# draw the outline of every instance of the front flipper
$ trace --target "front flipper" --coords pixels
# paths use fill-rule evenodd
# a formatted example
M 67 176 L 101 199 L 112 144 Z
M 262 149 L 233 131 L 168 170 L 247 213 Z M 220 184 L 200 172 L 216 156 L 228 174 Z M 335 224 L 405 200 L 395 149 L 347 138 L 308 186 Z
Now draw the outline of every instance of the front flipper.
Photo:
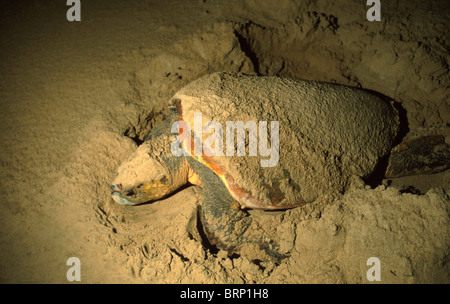
M 229 253 L 240 252 L 245 246 L 246 250 L 246 255 L 252 250 L 250 258 L 261 259 L 265 256 L 277 263 L 285 257 L 277 251 L 278 246 L 265 235 L 261 228 L 246 212 L 242 210 L 240 204 L 234 200 L 221 180 L 217 175 L 208 168 L 194 159 L 190 159 L 189 162 L 193 170 L 198 174 L 203 190 L 203 196 L 204 196 L 200 213 L 203 229 L 210 243 L 219 249 L 228 251 Z M 256 251 L 260 251 L 259 255 Z
M 173 122 L 173 116 L 169 114 L 169 117 L 155 127 L 150 130 L 149 133 L 145 136 L 144 141 L 146 141 L 154 139 L 160 136 L 166 135 L 170 135 L 171 134 L 170 129 Z
M 175 106 L 169 106 L 169 113 L 167 118 L 162 122 L 155 127 L 151 129 L 147 135 L 145 136 L 144 141 L 146 141 L 154 139 L 160 136 L 166 136 L 172 134 L 171 132 L 171 128 L 172 124 L 178 120 L 180 116 L 179 109 Z

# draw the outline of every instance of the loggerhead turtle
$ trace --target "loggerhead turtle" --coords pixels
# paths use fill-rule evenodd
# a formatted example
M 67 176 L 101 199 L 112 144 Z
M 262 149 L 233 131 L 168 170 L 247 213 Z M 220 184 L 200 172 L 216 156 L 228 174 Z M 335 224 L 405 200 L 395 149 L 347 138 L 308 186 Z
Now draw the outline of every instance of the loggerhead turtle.
M 292 208 L 319 200 L 329 199 L 346 190 L 351 176 L 366 177 L 372 173 L 380 159 L 389 155 L 399 130 L 399 116 L 391 102 L 368 92 L 340 85 L 265 76 L 248 76 L 240 74 L 215 73 L 203 77 L 191 83 L 175 94 L 169 103 L 170 113 L 168 119 L 150 131 L 142 145 L 120 167 L 111 187 L 113 200 L 122 205 L 134 205 L 161 199 L 188 183 L 201 186 L 203 194 L 200 216 L 204 232 L 210 243 L 221 249 L 232 251 L 238 250 L 245 244 L 253 244 L 275 258 L 283 257 L 277 251 L 277 245 L 256 228 L 249 228 L 253 219 L 242 209 L 249 208 L 272 210 Z M 262 166 L 262 160 L 267 160 L 269 155 L 249 155 L 255 135 L 250 132 L 245 141 L 244 157 L 236 149 L 221 153 L 219 148 L 213 154 L 205 148 L 196 153 L 194 144 L 211 141 L 212 125 L 194 126 L 200 112 L 202 121 L 215 121 L 214 129 L 222 135 L 231 128 L 226 123 L 240 121 L 248 127 L 247 122 L 278 122 L 279 130 L 271 129 L 270 147 L 278 151 L 278 161 L 272 166 Z M 239 134 L 236 130 L 237 136 L 228 142 L 223 137 L 214 142 L 214 148 L 225 147 L 224 143 L 237 143 Z M 400 162 L 400 166 L 391 163 L 389 167 L 390 177 L 399 169 L 404 176 L 406 164 Z M 186 122 L 192 130 L 182 139 L 183 127 L 175 128 L 174 122 Z M 267 134 L 261 131 L 258 151 L 263 151 L 261 144 L 268 144 Z M 409 149 L 396 149 L 396 159 L 410 159 L 409 164 L 418 160 L 397 155 Z M 186 152 L 180 156 L 174 156 L 173 146 L 178 146 Z M 448 168 L 448 163 L 442 167 L 442 160 L 437 169 L 427 162 L 431 171 Z M 446 147 L 442 153 L 448 158 L 448 145 L 436 140 Z M 226 135 L 235 134 L 233 130 Z

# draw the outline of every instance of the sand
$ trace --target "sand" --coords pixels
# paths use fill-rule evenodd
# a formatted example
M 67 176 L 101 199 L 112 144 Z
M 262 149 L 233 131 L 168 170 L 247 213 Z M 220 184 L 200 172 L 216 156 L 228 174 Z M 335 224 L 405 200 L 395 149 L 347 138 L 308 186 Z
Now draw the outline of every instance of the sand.
M 367 258 L 378 257 L 381 262 L 381 283 L 449 283 L 449 206 L 450 172 L 366 184 L 357 178 L 343 196 L 324 206 L 311 204 L 284 212 L 266 213 L 254 210 L 249 213 L 292 255 L 279 265 L 247 259 L 245 255 L 228 258 L 224 252 L 214 253 L 204 247 L 197 228 L 197 209 L 202 199 L 195 187 L 189 187 L 160 202 L 130 208 L 119 206 L 111 199 L 109 187 L 120 163 L 127 159 L 151 128 L 163 119 L 167 102 L 176 91 L 201 76 L 215 71 L 257 73 L 344 84 L 378 92 L 396 101 L 403 110 L 403 120 L 409 133 L 443 134 L 450 144 L 448 125 L 450 121 L 448 57 L 449 10 L 447 1 L 382 2 L 382 22 L 367 22 L 365 1 L 321 1 L 317 4 L 306 1 L 227 1 L 150 1 L 82 1 L 82 22 L 70 23 L 65 19 L 67 7 L 59 1 L 34 2 L 22 1 L 1 4 L 0 91 L 1 111 L 0 190 L 2 194 L 0 250 L 0 282 L 66 283 L 67 259 L 75 256 L 81 260 L 81 283 L 367 283 Z

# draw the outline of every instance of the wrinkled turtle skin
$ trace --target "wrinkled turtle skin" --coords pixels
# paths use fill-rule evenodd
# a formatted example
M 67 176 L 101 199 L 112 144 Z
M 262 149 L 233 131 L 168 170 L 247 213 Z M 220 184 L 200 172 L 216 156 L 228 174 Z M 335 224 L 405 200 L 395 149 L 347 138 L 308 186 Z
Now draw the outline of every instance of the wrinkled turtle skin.
M 276 260 L 283 258 L 275 241 L 268 239 L 243 209 L 249 208 L 271 210 L 292 208 L 323 199 L 332 198 L 344 192 L 351 176 L 366 177 L 372 173 L 379 160 L 389 155 L 399 128 L 398 114 L 391 102 L 361 90 L 339 85 L 266 76 L 249 76 L 238 74 L 214 73 L 200 78 L 177 92 L 169 102 L 170 113 L 168 119 L 151 131 L 142 145 L 120 167 L 112 187 L 112 197 L 118 203 L 124 205 L 135 205 L 161 199 L 188 183 L 200 186 L 203 194 L 200 212 L 203 229 L 211 244 L 228 251 L 238 251 L 245 244 L 252 244 Z M 194 150 L 194 142 L 203 142 L 212 134 L 204 131 L 201 137 L 193 133 L 195 113 L 202 113 L 202 123 L 213 120 L 218 122 L 225 128 L 227 121 L 257 122 L 279 122 L 279 141 L 269 143 L 279 146 L 279 159 L 275 166 L 262 167 L 260 163 L 269 156 L 248 156 L 249 147 L 247 143 L 245 156 L 222 156 L 212 155 L 203 149 L 198 156 Z M 192 129 L 188 136 L 182 137 L 182 129 L 171 132 L 174 122 L 187 122 Z M 176 138 L 185 155 L 175 156 L 171 149 Z

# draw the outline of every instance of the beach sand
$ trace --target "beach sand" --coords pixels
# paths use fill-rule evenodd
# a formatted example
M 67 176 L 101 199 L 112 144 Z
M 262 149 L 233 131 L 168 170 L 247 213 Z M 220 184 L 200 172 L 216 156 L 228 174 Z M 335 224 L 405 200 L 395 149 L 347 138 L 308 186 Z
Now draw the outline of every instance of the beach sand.
M 75 256 L 81 261 L 81 283 L 367 283 L 368 259 L 375 256 L 381 261 L 381 283 L 450 283 L 449 253 L 450 243 L 449 192 L 450 175 L 448 171 L 427 176 L 413 176 L 371 184 L 356 179 L 348 191 L 328 206 L 313 205 L 270 213 L 254 210 L 249 212 L 290 256 L 277 265 L 270 262 L 248 260 L 244 255 L 227 256 L 225 252 L 214 253 L 204 246 L 197 228 L 197 211 L 201 203 L 201 196 L 195 187 L 188 187 L 161 201 L 134 207 L 119 206 L 112 200 L 109 188 L 119 166 L 137 147 L 148 131 L 165 117 L 167 102 L 173 94 L 190 82 L 206 74 L 219 71 L 281 76 L 343 84 L 378 92 L 396 101 L 402 109 L 401 113 L 409 134 L 442 134 L 450 144 L 449 61 L 449 1 L 382 1 L 381 22 L 368 22 L 365 1 L 235 1 L 82 1 L 80 22 L 67 22 L 65 1 L 13 1 L 1 4 L 0 91 L 1 112 L 0 187 L 1 194 L 0 281 L 4 283 L 67 283 L 68 259 Z

